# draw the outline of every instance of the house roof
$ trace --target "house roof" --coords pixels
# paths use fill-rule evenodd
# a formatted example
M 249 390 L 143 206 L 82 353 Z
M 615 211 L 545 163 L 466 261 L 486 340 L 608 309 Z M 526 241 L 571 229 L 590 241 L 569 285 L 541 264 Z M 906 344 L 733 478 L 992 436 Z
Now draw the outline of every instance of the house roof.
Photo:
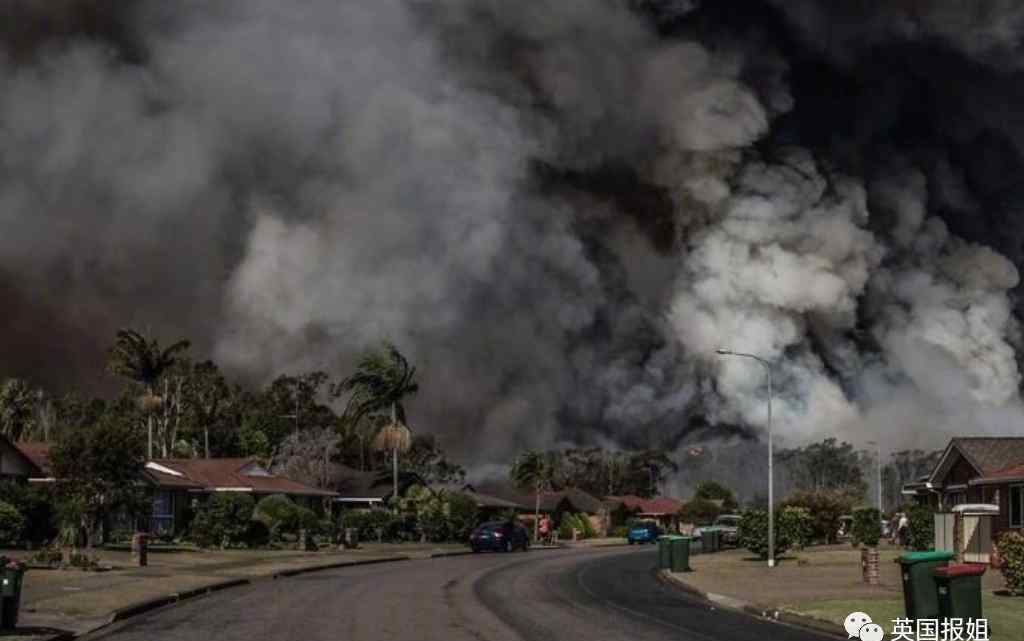
M 200 489 L 206 491 L 244 491 L 260 494 L 285 494 L 305 496 L 335 496 L 334 492 L 306 485 L 283 476 L 271 474 L 254 460 L 246 458 L 217 458 L 213 459 L 155 459 L 147 463 L 145 474 L 159 486 L 174 489 Z
M 49 444 L 44 442 L 20 442 L 16 443 L 11 443 L 16 451 L 29 461 L 39 472 L 39 476 L 48 478 L 52 476 L 52 468 L 50 462 L 49 452 L 50 448 Z
M 646 499 L 633 495 L 627 495 L 623 496 L 610 496 L 605 499 L 605 503 L 624 505 L 628 510 L 636 511 L 640 514 L 651 515 L 676 514 L 680 511 L 682 504 L 677 500 L 667 497 L 654 497 L 650 499 Z
M 564 502 L 568 502 L 570 510 L 595 514 L 603 510 L 605 506 L 601 500 L 582 490 L 575 488 L 570 488 L 562 491 L 540 493 L 540 511 L 549 513 L 557 511 Z M 523 491 L 506 481 L 493 481 L 476 485 L 475 489 L 485 494 L 518 504 L 526 507 L 530 510 L 534 509 L 536 498 L 533 493 Z
M 458 493 L 466 496 L 475 502 L 478 507 L 483 508 L 510 509 L 514 510 L 527 511 L 530 509 L 526 504 L 491 495 L 484 493 L 478 492 L 474 486 L 470 484 L 431 484 L 431 489 L 437 491 L 443 491 L 451 493 Z
M 981 477 L 989 477 L 995 473 L 1019 465 L 1024 465 L 1024 437 L 958 437 L 951 440 L 939 461 L 927 479 L 935 484 L 949 472 L 956 460 L 952 453 L 957 452 L 974 467 Z
M 351 500 L 356 499 L 362 499 L 383 500 L 391 496 L 393 489 L 393 479 L 391 471 L 361 471 L 345 466 L 338 466 L 336 477 L 336 486 L 338 498 Z M 410 486 L 416 484 L 427 485 L 418 474 L 407 472 L 399 472 L 399 493 L 401 494 Z

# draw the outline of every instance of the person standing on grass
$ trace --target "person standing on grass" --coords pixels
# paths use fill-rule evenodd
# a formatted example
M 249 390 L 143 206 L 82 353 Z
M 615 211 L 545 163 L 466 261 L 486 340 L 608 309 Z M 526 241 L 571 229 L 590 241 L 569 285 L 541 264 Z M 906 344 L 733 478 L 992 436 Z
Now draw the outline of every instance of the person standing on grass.
M 901 513 L 899 517 L 898 526 L 899 541 L 901 546 L 907 546 L 909 538 L 909 519 L 905 513 Z

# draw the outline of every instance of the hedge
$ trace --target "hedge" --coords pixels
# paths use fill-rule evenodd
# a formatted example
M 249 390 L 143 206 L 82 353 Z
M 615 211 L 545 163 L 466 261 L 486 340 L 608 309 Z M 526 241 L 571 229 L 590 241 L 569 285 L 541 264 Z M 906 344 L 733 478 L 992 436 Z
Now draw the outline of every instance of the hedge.
M 910 509 L 907 514 L 909 522 L 909 540 L 910 545 L 914 550 L 923 551 L 932 549 L 934 545 L 934 518 L 932 510 L 926 506 L 915 506 Z
M 766 510 L 755 509 L 745 511 L 742 515 L 738 530 L 739 543 L 743 547 L 756 554 L 763 559 L 767 559 L 769 555 L 768 538 L 768 514 Z M 790 542 L 787 537 L 787 533 L 782 528 L 776 527 L 775 538 L 775 557 L 781 556 L 790 546 Z
M 813 532 L 813 519 L 809 511 L 805 508 L 794 506 L 788 506 L 781 509 L 778 513 L 778 531 L 786 541 L 790 542 L 793 547 L 804 548 L 811 544 Z
M 236 547 L 248 544 L 247 538 L 254 509 L 254 502 L 251 496 L 243 493 L 216 493 L 199 507 L 191 524 L 190 537 L 199 547 Z
M 26 521 L 18 509 L 9 503 L 0 500 L 0 545 L 7 547 L 15 547 L 21 544 L 23 534 L 26 528 Z
M 1020 532 L 1008 531 L 1000 535 L 997 542 L 999 554 L 1002 558 L 1001 571 L 1005 579 L 1007 588 L 1015 595 L 1024 594 L 1024 536 Z
M 871 547 L 876 547 L 882 536 L 881 519 L 881 514 L 878 509 L 871 507 L 857 508 L 853 513 L 852 534 L 855 542 Z

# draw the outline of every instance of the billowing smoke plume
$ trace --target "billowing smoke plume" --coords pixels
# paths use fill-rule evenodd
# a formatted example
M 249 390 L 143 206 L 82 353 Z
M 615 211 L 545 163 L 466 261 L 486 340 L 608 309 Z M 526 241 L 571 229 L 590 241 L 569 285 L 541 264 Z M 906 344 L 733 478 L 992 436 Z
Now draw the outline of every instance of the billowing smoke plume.
M 1017 267 L 1024 259 L 1024 225 L 1018 224 L 1024 147 L 1019 42 L 1024 15 L 1013 2 L 860 2 L 854 10 L 822 0 L 702 3 L 680 0 L 362 2 L 241 0 L 17 2 L 0 17 L 24 28 L 0 30 L 0 286 L 6 310 L 0 321 L 1 374 L 95 387 L 103 348 L 118 325 L 148 326 L 168 339 L 186 335 L 231 370 L 256 382 L 312 367 L 343 375 L 356 353 L 389 336 L 424 372 L 422 393 L 410 410 L 414 428 L 441 434 L 444 445 L 499 463 L 514 447 L 568 444 L 678 448 L 681 444 L 755 435 L 764 422 L 764 371 L 753 361 L 715 356 L 720 346 L 773 360 L 777 427 L 791 442 L 827 435 L 935 447 L 946 433 L 1019 430 Z

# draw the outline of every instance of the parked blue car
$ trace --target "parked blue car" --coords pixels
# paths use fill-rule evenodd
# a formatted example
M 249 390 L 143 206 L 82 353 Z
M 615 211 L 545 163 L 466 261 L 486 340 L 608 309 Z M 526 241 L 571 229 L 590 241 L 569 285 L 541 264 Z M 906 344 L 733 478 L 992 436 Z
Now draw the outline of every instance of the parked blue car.
M 628 530 L 627 539 L 629 544 L 655 543 L 662 532 L 658 525 L 654 523 L 639 523 L 634 525 Z

